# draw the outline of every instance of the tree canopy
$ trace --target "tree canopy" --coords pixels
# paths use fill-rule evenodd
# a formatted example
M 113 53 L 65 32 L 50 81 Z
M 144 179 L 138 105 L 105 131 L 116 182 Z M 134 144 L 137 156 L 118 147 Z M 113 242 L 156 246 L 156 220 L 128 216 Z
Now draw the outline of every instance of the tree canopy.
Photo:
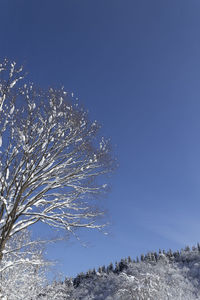
M 96 208 L 94 196 L 106 190 L 107 185 L 97 178 L 113 170 L 115 163 L 111 156 L 110 142 L 99 135 L 99 126 L 96 121 L 90 122 L 87 111 L 80 106 L 63 88 L 59 89 L 50 88 L 46 90 L 36 87 L 23 79 L 23 67 L 17 68 L 16 64 L 5 60 L 0 66 L 0 252 L 2 257 L 2 252 L 8 239 L 16 233 L 40 221 L 53 227 L 66 230 L 71 233 L 77 228 L 83 227 L 92 228 L 98 228 L 104 225 L 96 221 L 102 213 Z

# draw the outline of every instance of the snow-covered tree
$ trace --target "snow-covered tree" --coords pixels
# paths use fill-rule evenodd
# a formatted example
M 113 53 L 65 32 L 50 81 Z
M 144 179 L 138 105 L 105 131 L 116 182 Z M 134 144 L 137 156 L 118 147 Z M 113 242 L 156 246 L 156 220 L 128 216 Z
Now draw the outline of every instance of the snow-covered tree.
M 31 84 L 22 84 L 22 68 L 17 69 L 16 64 L 5 60 L 0 66 L 0 260 L 2 259 L 3 251 L 8 240 L 16 233 L 38 222 L 43 222 L 57 229 L 66 230 L 73 234 L 75 229 L 83 227 L 92 228 L 101 228 L 103 224 L 97 221 L 102 214 L 96 207 L 95 195 L 105 191 L 107 186 L 99 177 L 112 170 L 114 165 L 110 155 L 110 148 L 109 141 L 99 136 L 99 127 L 96 121 L 91 122 L 86 111 L 78 105 L 76 101 L 62 89 L 58 90 L 51 88 L 45 91 L 36 88 Z
M 139 278 L 132 275 L 128 275 L 125 273 L 121 273 L 119 276 L 118 280 L 120 281 L 120 287 L 118 291 L 116 292 L 115 297 L 116 300 L 147 300 L 145 299 L 153 300 L 158 298 L 155 298 L 155 297 L 158 290 L 159 282 L 159 276 L 155 274 L 151 273 L 152 274 L 146 273 L 141 273 Z
M 43 244 L 38 241 L 31 241 L 29 231 L 25 230 L 17 234 L 12 237 L 6 245 L 3 258 L 0 264 L 0 299 L 13 300 L 20 300 L 25 299 L 30 300 L 34 300 L 38 299 L 38 296 L 42 291 L 46 282 L 45 270 L 49 265 L 49 263 L 43 259 Z
M 50 300 L 48 299 L 57 300 L 77 300 L 77 298 L 74 298 L 73 294 L 74 292 L 74 288 L 72 280 L 68 279 L 67 281 L 67 279 L 63 282 L 59 282 L 55 281 L 52 283 L 46 286 L 42 293 L 40 294 L 39 295 L 38 299 L 41 300 Z

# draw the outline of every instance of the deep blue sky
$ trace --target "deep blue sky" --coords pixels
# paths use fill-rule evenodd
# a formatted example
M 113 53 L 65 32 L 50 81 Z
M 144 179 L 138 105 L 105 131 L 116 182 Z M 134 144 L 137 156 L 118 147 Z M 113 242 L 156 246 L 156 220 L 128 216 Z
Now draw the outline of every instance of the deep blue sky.
M 134 257 L 151 250 L 166 249 L 170 248 L 175 249 L 194 244 L 200 240 L 200 26 L 200 0 L 194 0 L 63 0 L 0 0 L 0 58 L 7 57 L 25 65 L 25 69 L 29 72 L 29 79 L 44 87 L 50 85 L 59 86 L 64 85 L 67 90 L 72 91 L 89 110 L 91 119 L 96 119 L 103 125 L 102 134 L 111 137 L 114 150 L 119 162 L 119 168 L 111 180 L 112 190 L 103 202 L 112 224 L 109 229 L 110 235 L 106 236 L 95 232 L 80 233 L 82 240 L 88 242 L 88 247 L 83 247 L 79 242 L 72 239 L 48 249 L 48 257 L 59 260 L 58 269 L 68 275 L 74 275 L 79 272 L 129 256 Z

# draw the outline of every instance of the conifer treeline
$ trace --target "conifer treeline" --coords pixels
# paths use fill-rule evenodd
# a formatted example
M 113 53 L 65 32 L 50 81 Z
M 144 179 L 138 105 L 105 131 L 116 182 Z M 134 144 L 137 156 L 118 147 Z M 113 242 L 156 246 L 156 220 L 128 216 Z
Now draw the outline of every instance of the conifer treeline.
M 185 257 L 184 253 L 190 252 L 194 252 L 198 251 L 200 254 L 200 245 L 198 242 L 197 246 L 193 246 L 190 250 L 190 246 L 187 246 L 183 250 L 173 252 L 170 248 L 166 253 L 165 250 L 160 250 L 157 252 L 149 252 L 145 255 L 141 254 L 140 258 L 136 257 L 136 259 L 131 259 L 130 255 L 128 258 L 122 259 L 118 262 L 115 262 L 115 265 L 111 262 L 107 267 L 104 265 L 100 267 L 96 270 L 95 267 L 93 270 L 89 270 L 85 273 L 82 272 L 77 275 L 73 280 L 73 284 L 75 288 L 79 286 L 79 285 L 84 279 L 93 278 L 95 275 L 108 274 L 112 272 L 116 274 L 119 274 L 128 268 L 128 265 L 131 263 L 147 262 L 151 263 L 155 263 L 159 261 L 160 260 L 167 258 L 170 263 L 170 261 L 175 262 L 181 262 L 185 263 L 189 262 L 187 256 Z

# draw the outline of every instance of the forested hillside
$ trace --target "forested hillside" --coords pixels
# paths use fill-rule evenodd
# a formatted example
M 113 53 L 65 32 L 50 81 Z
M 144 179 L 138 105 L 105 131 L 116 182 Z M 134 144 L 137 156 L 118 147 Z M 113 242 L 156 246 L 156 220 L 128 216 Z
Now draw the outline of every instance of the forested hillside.
M 175 252 L 169 251 L 167 252 L 159 250 L 159 253 L 149 253 L 145 255 L 141 255 L 140 259 L 132 260 L 131 258 L 123 259 L 113 266 L 112 262 L 108 267 L 103 266 L 96 270 L 90 270 L 86 273 L 81 273 L 75 279 L 66 278 L 64 282 L 55 282 L 51 285 L 48 285 L 43 292 L 39 296 L 40 300 L 54 299 L 61 300 L 124 300 L 145 300 L 149 299 L 156 300 L 163 300 L 167 299 L 186 300 L 200 299 L 200 245 L 191 249 L 187 247 L 183 250 Z

